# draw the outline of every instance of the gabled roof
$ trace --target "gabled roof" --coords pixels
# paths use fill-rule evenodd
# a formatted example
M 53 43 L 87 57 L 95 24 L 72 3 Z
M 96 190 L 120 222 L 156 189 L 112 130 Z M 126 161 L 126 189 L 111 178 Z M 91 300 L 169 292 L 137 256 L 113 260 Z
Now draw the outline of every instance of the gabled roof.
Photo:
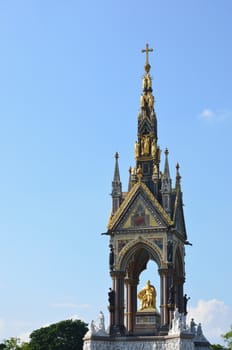
M 114 215 L 111 215 L 108 225 L 108 230 L 110 231 L 128 229 L 140 228 L 163 227 L 173 226 L 174 223 L 166 212 L 148 188 L 143 182 L 137 182 L 131 189 L 127 194 L 124 200 Z

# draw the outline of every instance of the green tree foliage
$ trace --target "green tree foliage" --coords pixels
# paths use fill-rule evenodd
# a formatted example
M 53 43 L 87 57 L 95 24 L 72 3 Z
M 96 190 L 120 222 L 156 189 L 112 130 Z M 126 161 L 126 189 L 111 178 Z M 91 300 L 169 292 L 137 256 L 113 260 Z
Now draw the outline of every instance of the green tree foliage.
M 226 342 L 227 346 L 223 346 L 219 344 L 212 344 L 210 347 L 211 350 L 232 350 L 232 325 L 231 328 L 228 332 L 223 335 L 222 336 L 223 340 Z
M 230 329 L 226 334 L 222 335 L 223 338 L 226 343 L 227 343 L 228 349 L 232 350 L 232 324 L 230 328 Z
M 3 350 L 20 350 L 21 348 L 19 344 L 20 344 L 20 339 L 13 337 L 7 340 L 4 340 L 4 343 L 0 344 L 0 350 L 2 349 Z
M 83 338 L 88 329 L 87 328 L 87 324 L 79 320 L 66 320 L 49 326 L 41 328 L 32 332 L 30 336 L 31 340 L 29 344 L 29 349 L 32 350 L 82 350 L 83 342 Z
M 22 344 L 20 348 L 22 350 L 31 350 L 30 344 L 25 342 L 23 343 Z
M 229 350 L 223 346 L 219 344 L 212 344 L 211 346 L 210 344 L 210 349 L 213 350 Z

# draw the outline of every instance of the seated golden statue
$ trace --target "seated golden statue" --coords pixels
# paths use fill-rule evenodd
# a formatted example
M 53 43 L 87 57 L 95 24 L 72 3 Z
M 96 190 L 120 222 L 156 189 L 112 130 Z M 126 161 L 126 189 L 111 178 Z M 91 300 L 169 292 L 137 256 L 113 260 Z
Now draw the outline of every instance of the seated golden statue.
M 156 309 L 156 291 L 154 286 L 150 284 L 150 280 L 149 279 L 146 283 L 146 284 L 142 290 L 138 293 L 138 297 L 140 301 L 140 310 L 149 311 L 155 311 Z

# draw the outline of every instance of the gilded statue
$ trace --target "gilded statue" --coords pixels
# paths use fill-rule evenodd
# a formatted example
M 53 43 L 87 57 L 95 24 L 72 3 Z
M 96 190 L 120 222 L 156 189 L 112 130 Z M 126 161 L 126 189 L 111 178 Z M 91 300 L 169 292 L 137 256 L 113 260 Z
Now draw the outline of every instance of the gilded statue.
M 150 88 L 151 88 L 152 83 L 151 82 L 151 78 L 149 74 L 147 74 L 147 87 Z
M 141 177 L 142 175 L 142 168 L 140 164 L 136 171 L 137 176 Z
M 151 78 L 149 74 L 146 74 L 143 78 L 142 82 L 142 86 L 144 90 L 149 89 L 150 89 L 152 84 L 151 82 Z
M 155 157 L 156 155 L 157 147 L 156 146 L 156 142 L 154 139 L 152 142 L 151 149 L 152 157 Z
M 150 139 L 148 135 L 145 135 L 143 138 L 141 143 L 142 147 L 142 155 L 149 155 L 150 143 Z
M 152 311 L 156 310 L 156 291 L 154 286 L 150 284 L 150 280 L 149 279 L 146 283 L 146 284 L 142 290 L 138 293 L 138 297 L 140 301 L 140 310 L 149 310 L 147 311 L 154 310 Z
M 143 81 L 143 87 L 142 85 L 143 89 L 146 89 L 148 87 L 147 84 L 148 86 L 147 82 L 148 84 L 147 78 L 148 77 L 144 76 L 142 83 Z
M 139 144 L 136 140 L 135 144 L 134 149 L 135 158 L 139 157 Z
M 145 106 L 145 99 L 144 95 L 141 95 L 140 100 L 141 109 L 142 108 L 146 107 Z
M 157 164 L 154 164 L 153 170 L 153 174 L 155 177 L 156 179 L 158 176 L 158 168 Z
M 149 94 L 148 99 L 148 105 L 151 110 L 154 106 L 154 98 L 152 94 Z

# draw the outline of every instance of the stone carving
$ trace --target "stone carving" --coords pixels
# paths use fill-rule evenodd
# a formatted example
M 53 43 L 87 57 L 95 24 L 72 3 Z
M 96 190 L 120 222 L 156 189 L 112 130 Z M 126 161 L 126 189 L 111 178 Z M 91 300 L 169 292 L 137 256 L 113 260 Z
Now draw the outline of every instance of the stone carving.
M 102 311 L 99 312 L 99 313 L 97 322 L 94 322 L 93 319 L 89 325 L 89 330 L 86 334 L 84 338 L 84 339 L 91 338 L 91 336 L 108 336 L 107 331 L 106 333 L 105 326 L 104 315 Z
M 114 306 L 115 304 L 115 291 L 110 288 L 108 294 L 108 298 L 109 304 L 110 306 Z
M 167 258 L 168 262 L 172 262 L 173 260 L 173 242 L 169 240 L 167 246 Z
M 135 158 L 139 157 L 139 144 L 136 140 L 134 148 L 134 152 Z
M 194 344 L 192 339 L 181 339 L 178 337 L 171 338 L 153 341 L 123 341 L 123 340 L 115 342 L 109 340 L 105 341 L 101 340 L 89 340 L 84 342 L 83 350 L 141 350 L 194 350 Z
M 188 298 L 186 293 L 183 298 L 184 310 L 184 315 L 187 315 L 187 305 L 188 301 L 190 298 L 189 296 Z
M 204 335 L 202 329 L 201 323 L 200 322 L 197 326 L 196 332 L 195 335 L 194 341 L 203 343 L 205 342 L 206 344 L 207 340 Z
M 185 348 L 186 350 L 189 348 L 190 349 L 194 349 L 194 343 L 196 342 L 205 343 L 205 349 L 208 349 L 208 342 L 204 335 L 202 330 L 201 323 L 197 324 L 195 323 L 193 317 L 191 320 L 190 325 L 186 325 L 186 315 L 184 314 L 179 313 L 177 309 L 174 312 L 174 316 L 172 322 L 171 328 L 169 331 L 168 335 L 179 335 L 184 333 L 188 333 L 193 335 L 193 348 L 189 347 Z M 181 349 L 183 348 L 179 348 L 177 349 Z
M 151 149 L 152 157 L 155 157 L 156 155 L 157 147 L 156 146 L 156 142 L 154 139 L 152 142 Z
M 175 303 L 175 288 L 173 284 L 172 284 L 169 289 L 168 302 L 169 305 L 174 305 Z
M 195 335 L 196 335 L 196 328 L 197 324 L 195 323 L 193 318 L 192 317 L 190 324 L 190 332 Z
M 109 261 L 110 271 L 112 271 L 114 267 L 114 250 L 112 245 L 110 244 L 109 248 L 110 247 Z
M 171 328 L 169 332 L 169 335 L 175 334 L 179 334 L 183 332 L 188 332 L 188 328 L 186 324 L 186 318 L 184 314 L 179 313 L 178 309 L 177 308 L 174 312 L 174 316 L 172 322 Z
M 141 154 L 144 155 L 149 155 L 150 149 L 150 139 L 148 135 L 147 135 L 143 136 L 143 137 L 141 141 L 142 150 Z

